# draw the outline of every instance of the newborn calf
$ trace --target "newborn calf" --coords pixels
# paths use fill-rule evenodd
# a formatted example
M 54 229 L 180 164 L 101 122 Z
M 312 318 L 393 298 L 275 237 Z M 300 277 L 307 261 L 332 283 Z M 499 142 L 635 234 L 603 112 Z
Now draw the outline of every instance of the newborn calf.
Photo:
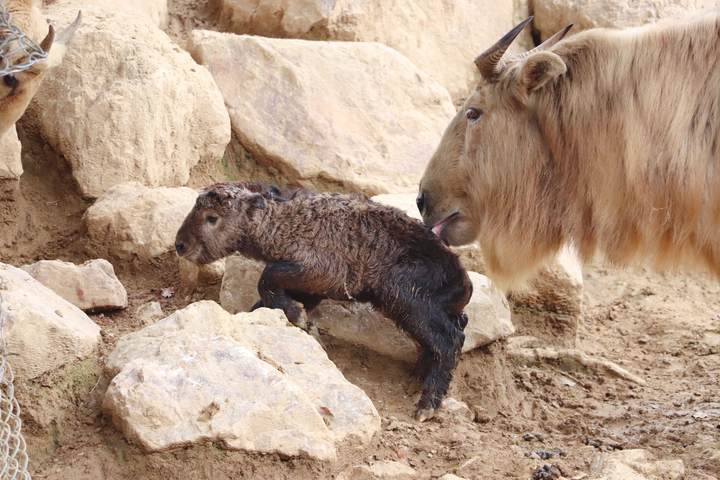
M 423 377 L 422 392 L 415 417 L 422 421 L 432 417 L 446 393 L 464 341 L 464 329 L 468 321 L 463 311 L 472 293 L 472 285 L 458 258 L 429 230 L 397 209 L 375 203 L 360 196 L 302 191 L 287 195 L 273 187 L 261 187 L 256 183 L 225 183 L 212 186 L 203 191 L 177 234 L 176 249 L 179 255 L 195 263 L 206 264 L 236 252 L 267 263 L 258 285 L 261 306 L 282 309 L 290 321 L 297 325 L 303 314 L 301 303 L 310 310 L 324 299 L 369 302 L 417 341 L 421 348 L 418 370 Z

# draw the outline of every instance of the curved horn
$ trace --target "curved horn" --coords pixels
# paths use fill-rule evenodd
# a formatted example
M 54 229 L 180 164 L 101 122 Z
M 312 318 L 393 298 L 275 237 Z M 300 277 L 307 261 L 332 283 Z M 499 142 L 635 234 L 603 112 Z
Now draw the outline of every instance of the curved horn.
M 488 80 L 493 80 L 497 75 L 497 67 L 504 54 L 515 39 L 528 24 L 533 20 L 533 16 L 530 16 L 507 33 L 497 42 L 491 47 L 479 55 L 475 60 L 475 64 L 484 78 Z
M 64 44 L 68 44 L 73 37 L 76 31 L 79 27 L 82 21 L 82 11 L 79 11 L 77 16 L 73 22 L 73 23 L 64 29 L 62 31 L 58 36 L 58 42 Z
M 41 42 L 40 46 L 44 52 L 48 53 L 54 41 L 55 37 L 55 31 L 53 26 L 49 24 L 49 29 L 47 34 L 45 38 Z
M 517 59 L 522 59 L 527 57 L 535 53 L 549 49 L 563 39 L 569 31 L 573 26 L 573 24 L 569 24 L 561 30 L 557 32 L 542 43 L 536 47 L 522 54 L 518 55 L 513 58 Z

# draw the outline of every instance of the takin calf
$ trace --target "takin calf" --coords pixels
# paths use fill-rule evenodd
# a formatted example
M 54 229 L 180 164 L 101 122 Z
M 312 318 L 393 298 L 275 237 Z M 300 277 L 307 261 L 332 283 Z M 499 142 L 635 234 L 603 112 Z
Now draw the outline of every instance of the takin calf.
M 472 294 L 472 285 L 458 258 L 428 229 L 399 210 L 381 205 L 356 195 L 303 192 L 286 196 L 278 191 L 258 189 L 258 184 L 224 183 L 212 186 L 203 191 L 177 234 L 176 251 L 182 257 L 197 264 L 207 264 L 236 252 L 267 264 L 258 284 L 262 307 L 282 309 L 292 323 L 297 324 L 303 313 L 300 303 L 310 310 L 324 299 L 369 302 L 418 342 L 422 349 L 417 372 L 423 376 L 422 393 L 415 416 L 420 422 L 432 417 L 446 393 L 463 344 L 467 318 L 463 311 Z
M 483 78 L 447 129 L 421 180 L 418 206 L 425 221 L 451 245 L 460 245 L 479 239 L 491 278 L 505 288 L 530 276 L 565 243 L 574 243 L 584 261 L 601 251 L 613 263 L 626 264 L 636 260 L 649 260 L 659 267 L 698 264 L 720 273 L 720 15 L 707 13 L 699 17 L 624 30 L 593 29 L 560 41 L 567 28 L 539 47 L 520 56 L 504 56 L 505 50 L 531 19 L 526 20 L 475 60 Z

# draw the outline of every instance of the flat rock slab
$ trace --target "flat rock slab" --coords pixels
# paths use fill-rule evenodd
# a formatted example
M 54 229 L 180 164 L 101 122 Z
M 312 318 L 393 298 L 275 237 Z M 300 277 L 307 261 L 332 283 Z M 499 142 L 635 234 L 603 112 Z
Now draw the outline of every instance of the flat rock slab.
M 83 359 L 96 352 L 100 341 L 100 328 L 82 311 L 34 279 L 23 270 L 0 263 L 0 315 L 4 318 L 5 333 L 10 360 L 17 379 L 28 380 L 57 369 L 71 362 Z
M 104 259 L 89 260 L 81 265 L 57 260 L 44 260 L 23 267 L 31 276 L 66 300 L 82 310 L 94 312 L 121 309 L 128 307 L 128 296 L 126 290 L 115 274 L 112 264 Z
M 41 134 L 68 162 L 83 196 L 97 198 L 117 183 L 135 181 L 152 186 L 179 186 L 187 183 L 191 168 L 201 161 L 220 161 L 230 140 L 230 121 L 222 97 L 209 72 L 195 63 L 188 53 L 180 49 L 158 26 L 166 15 L 161 4 L 145 2 L 144 14 L 136 8 L 108 8 L 109 3 L 128 4 L 106 0 L 97 4 L 82 2 L 83 20 L 61 65 L 46 78 L 34 101 L 34 109 Z M 78 2 L 57 2 L 48 7 L 48 16 L 56 24 L 67 24 L 77 14 Z M 134 0 L 130 4 L 140 5 L 140 1 Z
M 149 188 L 134 182 L 117 185 L 110 189 L 87 210 L 84 217 L 88 235 L 97 252 L 123 258 L 133 258 L 150 259 L 174 250 L 175 235 L 186 217 L 193 207 L 198 194 L 195 190 L 183 187 L 173 188 Z
M 223 94 L 235 135 L 260 163 L 276 168 L 287 177 L 301 182 L 342 185 L 346 189 L 375 193 L 415 190 L 423 170 L 455 111 L 447 91 L 395 50 L 381 44 L 348 42 L 318 42 L 267 38 L 194 30 L 189 47 L 195 59 L 209 69 Z
M 333 460 L 336 454 L 336 443 L 348 441 L 366 444 L 379 429 L 380 419 L 372 403 L 360 389 L 348 382 L 313 338 L 297 328 L 289 325 L 281 311 L 261 309 L 251 314 L 231 315 L 214 302 L 205 301 L 193 304 L 144 329 L 121 338 L 105 364 L 112 379 L 104 401 L 104 407 L 122 431 L 149 452 L 211 440 L 233 449 Z

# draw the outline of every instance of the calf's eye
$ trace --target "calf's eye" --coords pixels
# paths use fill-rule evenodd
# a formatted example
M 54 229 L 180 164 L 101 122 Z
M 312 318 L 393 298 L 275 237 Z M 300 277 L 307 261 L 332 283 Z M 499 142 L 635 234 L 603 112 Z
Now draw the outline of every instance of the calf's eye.
M 218 217 L 213 215 L 209 215 L 206 219 L 206 222 L 211 225 L 215 225 L 217 223 L 218 219 Z
M 476 108 L 471 107 L 466 110 L 466 116 L 469 120 L 474 121 L 478 119 L 483 113 L 482 111 Z

